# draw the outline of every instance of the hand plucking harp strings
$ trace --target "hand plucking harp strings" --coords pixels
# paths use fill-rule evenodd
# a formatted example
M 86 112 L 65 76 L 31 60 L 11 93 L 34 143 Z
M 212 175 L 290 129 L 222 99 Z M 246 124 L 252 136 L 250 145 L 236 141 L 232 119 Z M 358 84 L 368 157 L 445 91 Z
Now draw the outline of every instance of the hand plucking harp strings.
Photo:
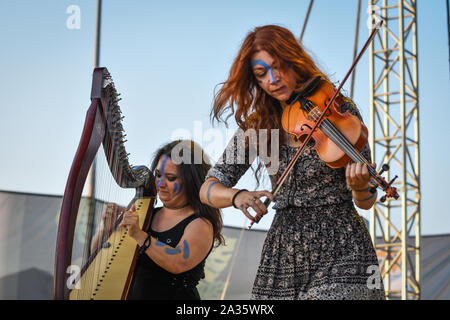
M 120 215 L 127 209 L 120 206 L 115 203 L 107 203 L 106 207 L 101 216 L 102 222 L 100 227 L 96 234 L 94 235 L 91 246 L 91 252 L 93 252 L 101 245 L 105 242 L 113 231 L 117 220 L 120 219 Z
M 130 209 L 130 210 L 124 212 L 121 221 L 119 225 L 120 228 L 127 228 L 128 230 L 128 235 L 132 237 L 139 231 L 141 230 L 139 226 L 139 215 L 137 214 L 135 205 L 134 203 Z

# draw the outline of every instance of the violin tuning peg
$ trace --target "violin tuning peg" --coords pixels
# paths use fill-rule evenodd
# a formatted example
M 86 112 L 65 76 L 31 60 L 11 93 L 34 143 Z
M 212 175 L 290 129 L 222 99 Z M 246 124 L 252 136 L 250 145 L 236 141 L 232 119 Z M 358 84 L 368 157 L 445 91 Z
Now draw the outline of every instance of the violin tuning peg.
M 373 194 L 377 191 L 377 187 L 376 186 L 372 186 L 369 188 L 369 192 L 372 194 Z
M 379 173 L 379 175 L 380 175 L 386 171 L 388 171 L 390 167 L 389 166 L 388 164 L 383 164 L 381 169 Z
M 391 186 L 393 183 L 398 177 L 397 175 L 389 182 L 389 186 Z
M 384 203 L 386 200 L 386 196 L 382 196 L 380 199 L 380 202 Z

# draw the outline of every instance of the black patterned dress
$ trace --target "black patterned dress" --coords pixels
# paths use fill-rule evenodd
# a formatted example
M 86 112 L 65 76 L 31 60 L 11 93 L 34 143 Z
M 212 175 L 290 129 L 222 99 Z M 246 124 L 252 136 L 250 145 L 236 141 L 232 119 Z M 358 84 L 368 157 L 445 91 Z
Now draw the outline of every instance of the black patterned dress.
M 264 244 L 258 269 L 252 292 L 252 299 L 367 299 L 371 300 L 385 299 L 383 285 L 378 270 L 378 260 L 366 225 L 355 209 L 351 192 L 346 183 L 345 168 L 333 169 L 327 166 L 318 156 L 314 148 L 306 148 L 274 200 L 275 215 Z M 233 187 L 250 166 L 236 155 L 233 162 L 226 154 L 236 154 L 236 139 L 232 139 L 222 157 L 208 173 L 207 177 L 216 177 L 225 187 Z M 282 173 L 298 149 L 283 143 L 280 147 L 279 159 L 280 163 L 278 173 Z M 370 160 L 370 151 L 367 145 L 362 153 Z M 271 176 L 272 182 L 276 179 Z

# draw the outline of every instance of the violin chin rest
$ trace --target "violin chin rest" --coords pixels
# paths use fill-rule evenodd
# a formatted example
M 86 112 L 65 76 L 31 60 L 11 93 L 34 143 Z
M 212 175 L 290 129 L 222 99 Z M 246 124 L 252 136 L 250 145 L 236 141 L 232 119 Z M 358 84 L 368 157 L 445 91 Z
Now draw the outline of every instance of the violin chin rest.
M 311 80 L 309 84 L 301 91 L 300 95 L 304 97 L 307 97 L 313 95 L 313 94 L 318 87 L 321 81 L 322 76 L 317 76 L 312 80 Z

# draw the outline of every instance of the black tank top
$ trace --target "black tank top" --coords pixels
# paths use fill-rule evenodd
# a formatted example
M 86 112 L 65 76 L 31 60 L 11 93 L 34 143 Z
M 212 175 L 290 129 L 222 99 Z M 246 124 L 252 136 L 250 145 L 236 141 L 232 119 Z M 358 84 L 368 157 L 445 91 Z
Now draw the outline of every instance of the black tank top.
M 196 288 L 199 281 L 205 277 L 204 271 L 205 261 L 211 251 L 213 246 L 212 246 L 206 257 L 197 265 L 193 268 L 180 274 L 173 274 L 162 268 L 158 265 L 147 255 L 143 254 L 138 257 L 130 290 L 128 295 L 128 299 L 162 299 L 166 300 L 171 299 L 201 299 Z M 151 229 L 151 224 L 155 216 L 161 208 L 156 208 L 152 218 L 148 232 L 159 241 L 164 243 L 174 248 L 180 241 L 188 224 L 200 216 L 196 213 L 189 216 L 170 229 L 162 232 L 157 232 Z

